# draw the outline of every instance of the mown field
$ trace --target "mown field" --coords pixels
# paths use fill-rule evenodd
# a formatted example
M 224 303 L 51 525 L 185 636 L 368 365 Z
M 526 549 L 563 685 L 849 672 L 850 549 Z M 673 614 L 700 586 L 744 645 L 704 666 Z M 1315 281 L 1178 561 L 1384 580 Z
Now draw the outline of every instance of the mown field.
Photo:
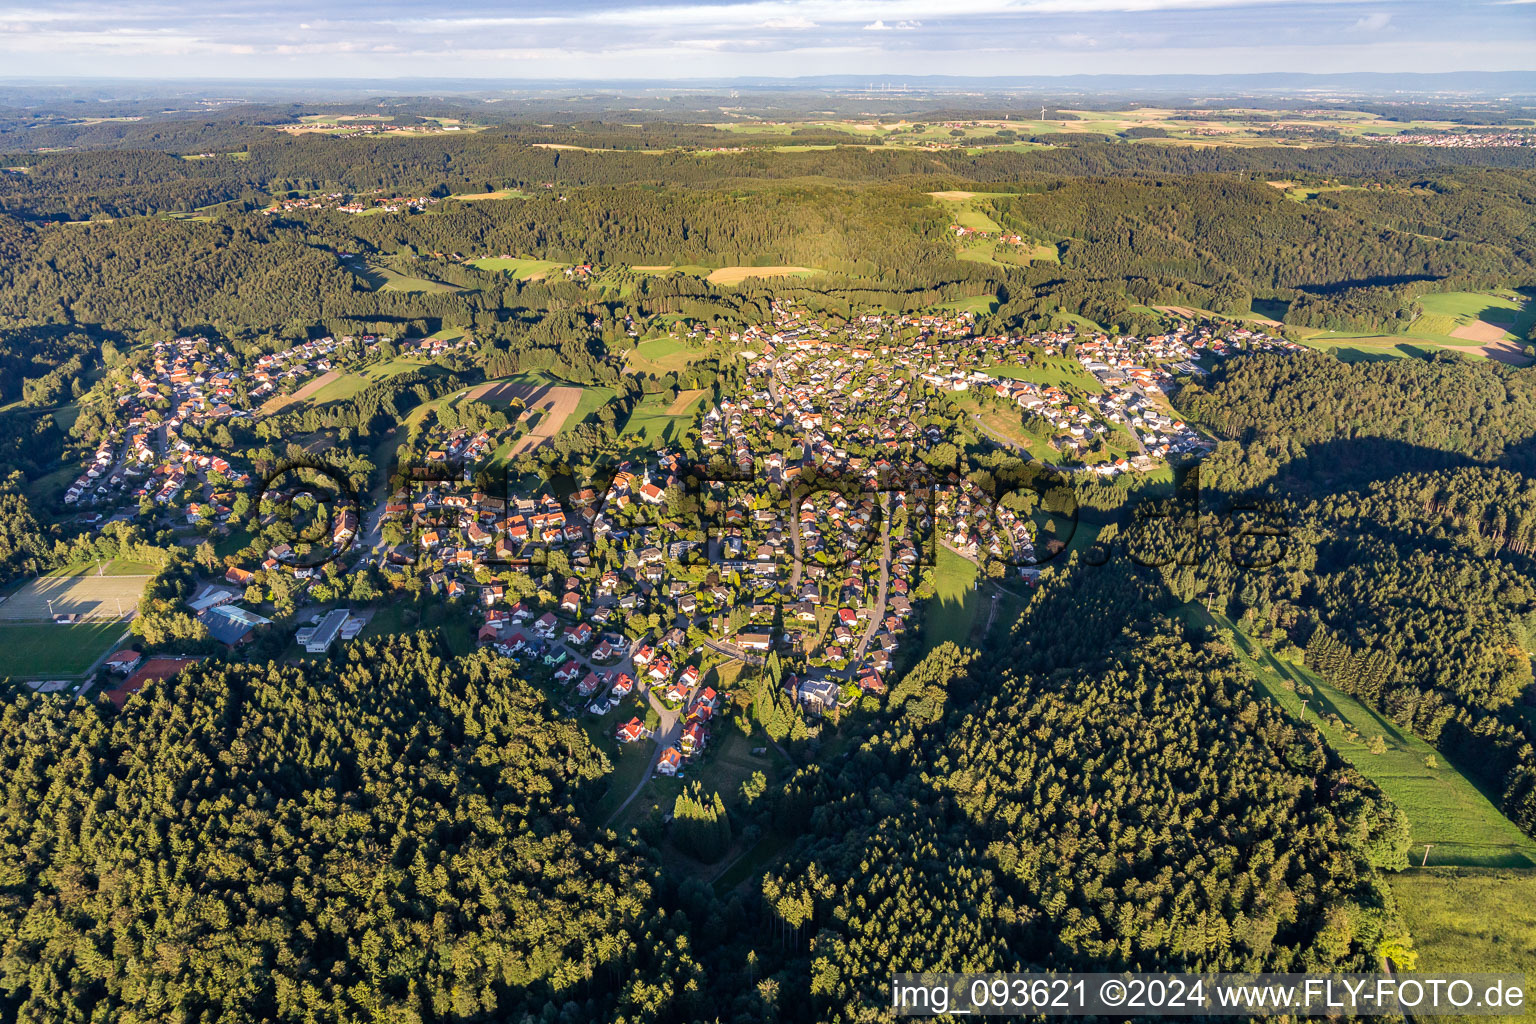
M 1410 860 L 1422 864 L 1425 844 L 1431 844 L 1429 864 L 1445 866 L 1536 868 L 1536 843 L 1507 819 L 1478 787 L 1424 741 L 1404 731 L 1348 695 L 1334 689 L 1309 669 L 1276 657 L 1261 644 L 1237 630 L 1231 620 L 1195 605 L 1189 606 L 1197 619 L 1233 630 L 1239 649 L 1238 654 L 1263 691 L 1293 716 L 1318 727 L 1329 746 L 1379 786 L 1408 817 L 1413 843 Z M 1315 691 L 1304 710 L 1296 688 L 1301 683 Z M 1370 753 L 1371 740 L 1379 735 L 1386 743 L 1385 753 Z M 1337 715 L 1347 729 L 1320 718 L 1319 713 Z
M 125 623 L 118 621 L 99 621 L 75 625 L 35 624 L 0 624 L 0 678 L 33 679 L 74 678 L 81 676 L 99 657 L 108 652 L 126 629 Z
M 936 595 L 925 607 L 925 651 L 930 651 L 946 641 L 964 643 L 985 603 L 978 591 L 972 589 L 978 570 L 975 564 L 943 545 L 938 545 L 932 572 Z

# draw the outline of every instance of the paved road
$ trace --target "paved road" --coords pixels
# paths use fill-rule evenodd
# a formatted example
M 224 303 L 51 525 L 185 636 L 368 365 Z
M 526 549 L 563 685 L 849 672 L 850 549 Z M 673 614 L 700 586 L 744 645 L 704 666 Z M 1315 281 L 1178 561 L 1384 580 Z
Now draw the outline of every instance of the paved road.
M 973 413 L 969 416 L 978 429 L 994 442 L 1013 449 L 1022 454 L 1026 459 L 1033 458 L 1026 446 L 994 431 L 983 422 L 978 415 Z
M 884 618 L 888 594 L 889 572 L 891 555 L 890 542 L 890 518 L 888 504 L 882 496 L 882 551 L 879 565 L 880 571 L 877 598 L 869 623 L 855 651 L 855 655 L 850 664 L 850 670 L 855 670 L 863 661 L 869 644 Z
M 616 808 L 605 824 L 612 824 L 640 794 L 653 775 L 662 753 L 670 747 L 678 744 L 682 730 L 682 722 L 680 713 L 667 708 L 656 695 L 655 691 L 647 687 L 646 694 L 650 707 L 661 717 L 658 726 L 654 733 L 654 744 L 648 767 L 628 797 Z M 645 685 L 645 680 L 637 678 L 636 686 Z

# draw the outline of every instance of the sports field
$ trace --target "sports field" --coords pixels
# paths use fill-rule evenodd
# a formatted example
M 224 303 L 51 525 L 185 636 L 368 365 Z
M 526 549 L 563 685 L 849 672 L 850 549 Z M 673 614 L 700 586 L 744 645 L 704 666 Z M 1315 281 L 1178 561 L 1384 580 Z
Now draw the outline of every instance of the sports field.
M 0 678 L 33 679 L 78 678 L 100 657 L 109 651 L 125 631 L 126 625 L 119 621 L 96 621 L 82 624 L 58 625 L 50 622 L 29 624 L 0 623 Z
M 1425 844 L 1431 844 L 1430 865 L 1452 866 L 1536 868 L 1536 842 L 1519 831 L 1475 785 L 1429 745 L 1328 684 L 1308 669 L 1280 659 L 1238 630 L 1230 620 L 1193 605 L 1193 613 L 1216 625 L 1234 630 L 1241 659 L 1264 691 L 1294 717 L 1318 726 L 1327 744 L 1374 782 L 1408 816 L 1413 844 L 1409 859 L 1421 863 Z M 1294 686 L 1305 683 L 1315 691 L 1304 711 Z M 1371 740 L 1380 735 L 1387 747 L 1381 754 L 1370 753 Z M 1319 712 L 1339 717 L 1344 726 L 1319 718 Z
M 150 575 L 100 575 L 90 574 L 40 577 L 25 584 L 0 605 L 0 622 L 51 622 L 54 615 L 72 614 L 85 619 L 116 620 L 132 615 Z

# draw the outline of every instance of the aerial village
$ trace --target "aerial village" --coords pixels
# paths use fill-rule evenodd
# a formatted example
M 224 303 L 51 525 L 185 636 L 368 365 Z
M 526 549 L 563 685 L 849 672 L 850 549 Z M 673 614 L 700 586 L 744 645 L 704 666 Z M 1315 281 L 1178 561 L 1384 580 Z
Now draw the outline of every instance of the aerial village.
M 901 475 L 939 445 L 958 440 L 954 398 L 977 393 L 1043 425 L 1062 470 L 1111 476 L 1140 472 L 1207 448 L 1209 441 L 1175 417 L 1165 397 L 1177 374 L 1195 374 L 1232 352 L 1295 346 L 1246 324 L 1220 332 L 1193 324 L 1141 339 L 1068 328 L 1021 337 L 976 334 L 970 313 L 865 314 L 832 323 L 783 302 L 769 322 L 729 331 L 676 322 L 667 329 L 705 344 L 730 343 L 743 369 L 698 410 L 686 443 L 620 453 L 611 471 L 588 480 L 481 488 L 476 474 L 507 440 L 497 428 L 434 425 L 418 437 L 414 462 L 438 469 L 422 481 L 400 480 L 377 508 L 338 517 L 330 536 L 348 571 L 376 574 L 384 597 L 397 590 L 441 601 L 473 629 L 474 642 L 544 681 L 569 713 L 601 717 L 618 742 L 654 742 L 660 774 L 681 774 L 707 756 L 713 729 L 742 707 L 741 681 L 774 661 L 783 695 L 809 721 L 856 712 L 863 699 L 880 700 L 899 652 L 922 621 L 930 553 L 940 546 L 1023 587 L 1035 578 L 1033 524 L 954 472 L 932 474 L 922 488 L 900 486 Z M 183 492 L 187 519 L 220 523 L 249 514 L 238 502 L 252 471 L 180 438 L 180 426 L 251 417 L 340 364 L 365 364 L 385 344 L 425 359 L 462 341 L 322 338 L 257 358 L 242 370 L 222 345 L 197 337 L 161 342 L 117 400 L 127 427 L 101 448 L 64 500 L 98 517 L 130 518 Z M 300 588 L 293 650 L 318 656 L 361 631 L 374 609 L 304 598 L 303 588 L 336 580 L 313 568 L 294 568 L 288 544 L 276 544 L 258 561 L 230 561 L 187 601 L 212 636 L 234 650 L 274 623 L 251 600 L 271 573 L 289 574 Z M 1115 434 L 1126 454 L 1089 463 L 1075 461 L 1094 439 Z

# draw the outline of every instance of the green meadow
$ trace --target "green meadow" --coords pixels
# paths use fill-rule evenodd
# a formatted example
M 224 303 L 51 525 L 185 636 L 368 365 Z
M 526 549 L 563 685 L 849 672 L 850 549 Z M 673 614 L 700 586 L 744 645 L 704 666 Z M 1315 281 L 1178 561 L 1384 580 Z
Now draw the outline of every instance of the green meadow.
M 318 404 L 346 399 L 352 397 L 371 385 L 405 373 L 426 368 L 432 364 L 400 356 L 370 365 L 348 373 L 328 383 L 312 395 L 309 401 L 314 404 Z
M 1431 865 L 1481 867 L 1536 867 L 1536 843 L 1503 815 L 1479 788 L 1431 746 L 1332 686 L 1309 669 L 1276 657 L 1266 647 L 1239 631 L 1231 620 L 1192 604 L 1192 613 L 1198 620 L 1233 630 L 1239 657 L 1263 690 L 1293 717 L 1317 726 L 1329 746 L 1383 790 L 1408 818 L 1412 836 L 1411 863 L 1422 863 L 1425 844 L 1433 844 L 1428 857 Z M 1304 709 L 1295 688 L 1309 685 L 1314 692 Z M 1371 741 L 1379 735 L 1386 743 L 1385 753 L 1370 753 Z M 1344 725 L 1318 717 L 1334 714 Z
M 979 570 L 975 564 L 943 545 L 939 544 L 932 573 L 936 593 L 925 613 L 925 650 L 932 650 L 947 640 L 965 644 L 985 603 L 980 593 L 972 588 Z
M 1496 973 L 1526 973 L 1528 998 L 1536 960 L 1536 873 L 1528 871 L 1457 868 L 1410 869 L 1392 878 L 1390 884 L 1417 951 L 1419 972 Z M 1536 1021 L 1536 1011 L 1529 997 L 1523 1014 L 1497 1018 Z M 1438 1021 L 1489 1020 L 1485 1017 L 1415 1018 Z
M 639 433 L 647 443 L 674 439 L 691 424 L 706 394 L 702 392 L 690 401 L 683 412 L 674 415 L 667 411 L 672 405 L 672 399 L 665 394 L 646 395 L 634 408 L 621 433 L 628 434 Z
M 1034 383 L 1044 386 L 1056 386 L 1064 389 L 1095 394 L 1103 393 L 1103 386 L 1074 359 L 1042 355 L 1028 366 L 1013 364 L 996 364 L 984 367 L 982 371 L 995 376 Z
M 1331 351 L 1347 361 L 1422 356 L 1436 348 L 1445 348 L 1474 357 L 1482 357 L 1476 350 L 1485 343 L 1476 339 L 1452 336 L 1454 331 L 1481 321 L 1501 331 L 1493 341 L 1520 343 L 1536 321 L 1536 298 L 1529 292 L 1502 290 L 1483 292 L 1451 292 L 1426 294 L 1418 299 L 1422 312 L 1401 334 L 1358 333 L 1316 331 L 1300 339 L 1307 345 Z
M 527 280 L 536 276 L 543 277 L 554 271 L 566 268 L 571 264 L 556 261 L 528 258 L 484 258 L 470 261 L 471 265 L 483 270 L 505 272 L 519 280 Z
M 374 291 L 395 291 L 413 293 L 454 292 L 462 290 L 455 286 L 426 277 L 404 274 L 383 264 L 370 262 L 359 267 L 355 262 L 346 265 Z

